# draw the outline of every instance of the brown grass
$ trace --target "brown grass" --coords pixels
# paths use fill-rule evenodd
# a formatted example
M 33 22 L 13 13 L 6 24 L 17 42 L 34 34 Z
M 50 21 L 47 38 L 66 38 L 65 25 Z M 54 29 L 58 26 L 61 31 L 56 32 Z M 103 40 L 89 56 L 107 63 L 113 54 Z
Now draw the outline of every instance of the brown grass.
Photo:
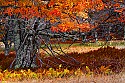
M 104 76 L 105 75 L 92 76 L 87 76 L 83 75 L 80 77 L 74 77 L 60 78 L 48 79 L 38 80 L 40 79 L 36 80 L 33 79 L 20 81 L 14 82 L 8 82 L 10 81 L 6 82 L 8 81 L 2 83 L 125 83 L 125 73 L 121 73 L 119 74 Z

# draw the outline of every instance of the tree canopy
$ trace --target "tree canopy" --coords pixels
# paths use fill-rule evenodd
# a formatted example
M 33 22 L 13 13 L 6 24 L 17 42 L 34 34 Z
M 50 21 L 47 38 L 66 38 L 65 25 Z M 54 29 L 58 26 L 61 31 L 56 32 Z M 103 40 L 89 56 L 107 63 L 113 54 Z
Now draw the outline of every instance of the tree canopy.
M 63 32 L 73 30 L 79 29 L 79 27 L 82 31 L 86 31 L 90 30 L 96 26 L 90 23 L 90 18 L 91 20 L 90 14 L 94 12 L 99 12 L 102 10 L 109 9 L 109 10 L 113 9 L 113 12 L 117 12 L 121 15 L 118 17 L 116 17 L 117 19 L 118 20 L 124 23 L 125 23 L 125 19 L 124 21 L 125 15 L 125 4 L 124 0 L 0 0 L 0 7 L 3 8 L 1 14 L 7 14 L 10 16 L 15 15 L 18 17 L 16 18 L 26 19 L 30 19 L 36 17 L 41 18 L 45 18 L 45 19 L 50 21 L 53 25 L 51 28 L 52 31 L 58 31 L 58 30 Z M 109 13 L 106 14 L 102 16 L 100 14 L 100 19 L 101 17 L 103 21 L 104 20 L 106 15 L 107 17 Z M 99 17 L 97 14 L 96 17 Z

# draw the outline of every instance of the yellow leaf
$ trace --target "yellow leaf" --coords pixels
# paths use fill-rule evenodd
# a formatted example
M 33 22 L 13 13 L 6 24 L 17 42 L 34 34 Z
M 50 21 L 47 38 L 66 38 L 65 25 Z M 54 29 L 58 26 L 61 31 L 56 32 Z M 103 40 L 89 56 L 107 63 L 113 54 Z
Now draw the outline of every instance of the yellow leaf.
M 60 64 L 59 67 L 60 69 L 62 66 L 62 64 Z
M 90 70 L 88 66 L 86 66 L 86 71 L 89 72 L 90 72 Z

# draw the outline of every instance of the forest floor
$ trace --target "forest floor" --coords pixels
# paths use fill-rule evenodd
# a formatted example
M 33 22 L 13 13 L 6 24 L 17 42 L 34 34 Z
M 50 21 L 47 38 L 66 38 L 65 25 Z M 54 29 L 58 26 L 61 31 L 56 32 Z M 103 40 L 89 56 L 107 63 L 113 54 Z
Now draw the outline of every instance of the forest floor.
M 78 77 L 71 77 L 67 78 L 69 77 L 65 78 L 57 78 L 51 79 L 37 80 L 33 80 L 29 79 L 31 80 L 26 80 L 15 82 L 8 82 L 6 81 L 2 83 L 125 83 L 125 74 L 121 73 L 119 74 L 105 76 L 103 75 L 97 76 L 93 77 L 95 76 L 87 77 L 89 76 L 83 76 L 85 75 Z
M 116 66 L 119 64 L 118 61 L 115 60 L 116 57 L 118 57 L 120 58 L 125 56 L 124 53 L 125 55 L 125 42 L 123 41 L 112 41 L 105 44 L 101 42 L 94 44 L 96 43 L 92 43 L 82 44 L 77 43 L 73 45 L 68 49 L 63 49 L 64 51 L 70 55 L 74 54 L 73 57 L 78 60 L 81 61 L 81 57 L 82 58 L 84 57 L 81 55 L 85 55 L 85 58 L 89 57 L 89 58 L 96 56 L 95 58 L 89 59 L 86 61 L 85 59 L 82 61 L 89 65 L 89 68 L 93 68 L 94 66 L 94 68 L 101 65 L 102 67 L 103 65 L 103 64 L 107 66 L 107 65 L 111 64 L 112 66 L 113 67 L 118 69 L 114 70 L 115 73 L 109 74 L 108 75 L 103 73 L 104 74 L 94 74 L 90 75 L 86 74 L 83 74 L 79 76 L 74 76 L 74 75 L 61 78 L 60 77 L 58 78 L 53 78 L 37 79 L 26 79 L 19 81 L 14 81 L 16 82 L 10 81 L 6 81 L 0 82 L 1 83 L 125 83 L 125 63 L 124 65 L 125 60 L 121 61 L 120 65 L 121 63 L 123 66 L 121 70 L 121 66 Z M 94 65 L 92 64 L 88 64 L 90 63 L 91 63 L 91 60 L 93 61 L 95 59 L 99 61 L 95 61 L 95 63 L 98 63 Z M 41 51 L 40 49 L 41 53 L 43 53 L 42 49 Z M 111 63 L 110 60 L 111 59 L 114 59 L 113 61 L 111 60 Z M 79 54 L 79 55 L 77 58 L 76 55 L 77 55 Z M 65 44 L 64 46 L 61 46 L 65 48 Z M 86 55 L 90 55 L 91 56 L 86 56 Z M 107 45 L 109 46 L 111 47 L 107 47 Z M 105 59 L 101 59 L 101 58 L 105 58 Z M 2 43 L 1 46 L 3 46 Z M 3 50 L 4 49 L 0 50 L 3 51 Z M 41 57 L 43 57 L 42 54 Z M 51 57 L 50 59 L 52 59 Z M 102 62 L 100 61 L 102 60 Z M 114 47 L 116 48 L 113 48 Z

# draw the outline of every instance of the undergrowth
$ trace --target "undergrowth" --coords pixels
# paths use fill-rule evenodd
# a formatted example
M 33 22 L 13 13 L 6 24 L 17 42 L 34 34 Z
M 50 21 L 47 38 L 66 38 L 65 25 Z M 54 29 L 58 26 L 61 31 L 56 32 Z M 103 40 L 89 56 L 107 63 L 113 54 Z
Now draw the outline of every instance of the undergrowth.
M 62 55 L 58 57 L 70 64 L 66 64 L 55 58 L 51 56 L 52 57 L 47 57 L 43 58 L 43 62 L 47 64 L 48 64 L 48 61 L 48 60 L 54 62 L 59 63 L 55 65 L 56 64 L 51 63 L 49 64 L 51 67 L 46 66 L 48 65 L 43 65 L 42 68 L 30 69 L 23 69 L 13 70 L 8 69 L 11 63 L 15 57 L 15 52 L 10 52 L 10 53 L 7 57 L 6 55 L 5 57 L 3 52 L 0 53 L 0 79 L 5 80 L 11 80 L 13 81 L 27 79 L 36 79 L 53 78 L 60 78 L 74 76 L 88 75 L 87 76 L 102 74 L 107 75 L 111 75 L 115 73 L 119 73 L 123 71 L 125 66 L 125 58 L 124 53 L 125 55 L 125 49 L 117 49 L 113 47 L 107 47 L 103 48 L 99 48 L 98 50 L 91 51 L 87 53 L 79 53 L 75 52 L 69 53 L 67 54 L 72 57 L 76 60 L 80 62 L 80 64 L 77 64 L 70 61 L 71 60 Z M 39 66 L 39 62 L 37 59 L 37 63 Z

